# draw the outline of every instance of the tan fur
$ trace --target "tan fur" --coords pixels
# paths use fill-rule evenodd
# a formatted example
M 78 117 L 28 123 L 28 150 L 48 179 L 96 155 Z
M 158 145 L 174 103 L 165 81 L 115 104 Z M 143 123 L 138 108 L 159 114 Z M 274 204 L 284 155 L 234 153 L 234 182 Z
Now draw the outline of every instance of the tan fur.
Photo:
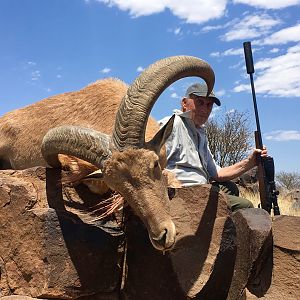
M 0 118 L 0 168 L 5 168 L 10 166 L 14 169 L 22 169 L 39 165 L 46 165 L 40 150 L 42 138 L 50 128 L 56 127 L 62 125 L 78 125 L 94 129 L 107 134 L 111 134 L 119 105 L 128 88 L 126 84 L 118 79 L 109 78 L 97 81 L 78 91 L 66 93 L 48 98 L 21 109 L 15 110 L 6 114 Z M 158 129 L 158 125 L 153 119 L 149 118 L 147 129 L 146 136 L 153 136 Z
M 182 184 L 180 182 L 171 171 L 164 169 L 162 172 L 162 173 L 165 177 L 167 181 L 167 186 L 171 188 L 181 188 L 182 186 Z

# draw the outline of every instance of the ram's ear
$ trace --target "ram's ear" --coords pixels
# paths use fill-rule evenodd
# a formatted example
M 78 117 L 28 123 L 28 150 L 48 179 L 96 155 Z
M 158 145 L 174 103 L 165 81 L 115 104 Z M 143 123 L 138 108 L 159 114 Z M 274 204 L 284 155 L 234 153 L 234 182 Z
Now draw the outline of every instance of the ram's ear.
M 182 188 L 182 184 L 180 182 L 176 177 L 174 173 L 166 169 L 165 168 L 162 172 L 167 181 L 167 187 L 170 188 Z
M 154 151 L 158 154 L 159 153 L 161 148 L 164 144 L 172 132 L 175 116 L 174 114 L 168 121 L 155 135 L 150 141 L 146 143 L 146 148 L 150 149 Z

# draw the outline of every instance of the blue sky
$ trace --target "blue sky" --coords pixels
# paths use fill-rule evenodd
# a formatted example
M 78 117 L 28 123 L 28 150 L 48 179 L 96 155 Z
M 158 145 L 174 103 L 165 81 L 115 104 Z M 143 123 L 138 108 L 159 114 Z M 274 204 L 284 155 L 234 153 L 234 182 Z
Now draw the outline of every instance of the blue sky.
M 214 109 L 214 114 L 226 113 L 235 110 L 248 112 L 255 131 L 254 115 L 248 74 L 246 74 L 242 43 L 247 40 L 252 42 L 255 71 L 254 77 L 263 139 L 275 161 L 277 171 L 300 172 L 300 19 L 300 0 L 169 0 L 0 0 L 0 115 L 14 109 L 22 107 L 55 94 L 77 90 L 92 82 L 105 77 L 117 77 L 129 84 L 150 64 L 161 58 L 176 55 L 189 55 L 196 56 L 209 62 L 216 74 L 215 91 L 222 101 L 221 109 Z M 179 107 L 180 100 L 189 84 L 195 82 L 197 78 L 187 78 L 174 83 L 163 93 L 153 109 L 152 114 L 157 120 L 171 114 L 173 109 Z

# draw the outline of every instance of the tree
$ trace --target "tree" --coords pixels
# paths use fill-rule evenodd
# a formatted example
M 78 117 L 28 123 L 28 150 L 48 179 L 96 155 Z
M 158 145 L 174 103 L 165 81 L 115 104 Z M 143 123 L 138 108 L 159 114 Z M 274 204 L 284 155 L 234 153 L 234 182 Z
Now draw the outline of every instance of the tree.
M 235 110 L 222 115 L 209 119 L 206 125 L 206 131 L 211 151 L 218 165 L 222 167 L 228 166 L 240 161 L 248 156 L 248 152 L 253 147 L 254 135 L 250 128 L 249 120 L 249 116 L 247 112 L 239 112 Z
M 282 171 L 277 174 L 276 175 L 276 181 L 279 187 L 285 189 L 290 190 L 288 191 L 295 189 L 300 189 L 300 174 L 295 172 L 286 172 Z

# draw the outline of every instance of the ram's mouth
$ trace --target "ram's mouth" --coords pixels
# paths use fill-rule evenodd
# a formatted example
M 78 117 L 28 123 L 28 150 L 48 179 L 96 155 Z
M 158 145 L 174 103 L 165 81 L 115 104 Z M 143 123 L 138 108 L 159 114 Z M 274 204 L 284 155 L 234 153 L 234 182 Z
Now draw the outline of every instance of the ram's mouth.
M 150 240 L 155 249 L 159 250 L 160 251 L 164 252 L 172 250 L 173 247 L 175 243 L 175 239 L 173 243 L 167 246 L 151 238 L 150 239 Z

